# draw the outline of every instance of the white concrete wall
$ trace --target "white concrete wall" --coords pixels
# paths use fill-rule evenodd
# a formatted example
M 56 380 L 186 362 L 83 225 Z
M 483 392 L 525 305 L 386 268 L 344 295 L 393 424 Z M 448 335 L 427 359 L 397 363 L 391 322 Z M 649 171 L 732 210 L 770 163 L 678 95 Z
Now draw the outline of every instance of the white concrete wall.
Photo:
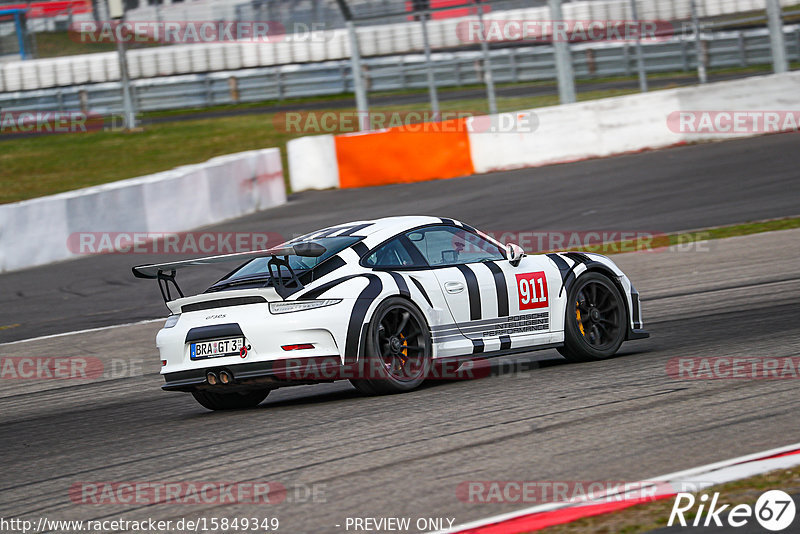
M 538 127 L 533 133 L 470 133 L 470 151 L 475 171 L 479 173 L 567 162 L 642 150 L 667 147 L 675 144 L 727 139 L 752 135 L 745 133 L 682 133 L 669 127 L 668 118 L 673 112 L 690 111 L 800 111 L 800 71 L 781 75 L 769 75 L 719 83 L 604 99 L 580 103 L 527 110 L 538 117 Z
M 672 146 L 677 144 L 721 140 L 757 135 L 764 132 L 717 133 L 695 133 L 681 130 L 678 123 L 670 123 L 670 117 L 681 112 L 759 111 L 778 112 L 794 112 L 794 118 L 800 116 L 800 71 L 696 86 L 506 113 L 501 116 L 475 117 L 470 121 L 469 146 L 471 160 L 476 173 L 481 173 L 562 163 Z M 298 138 L 287 144 L 292 190 L 323 189 L 339 186 L 338 167 L 334 137 L 328 135 Z M 497 132 L 487 131 L 487 124 L 515 124 L 527 126 Z M 798 130 L 791 121 L 783 125 L 785 130 Z M 523 124 L 516 118 L 521 115 L 528 118 Z M 536 124 L 535 128 L 528 128 L 527 124 Z
M 184 166 L 169 171 L 15 203 L 0 205 L 0 272 L 12 271 L 77 257 L 68 245 L 68 236 L 80 232 L 179 232 L 237 217 L 282 204 L 287 200 L 279 149 L 272 148 L 221 156 L 200 164 Z
M 320 135 L 303 137 L 290 140 L 287 144 L 288 161 L 290 177 L 290 184 L 293 191 L 299 191 L 311 189 L 326 189 L 339 187 L 339 177 L 338 166 L 333 135 Z

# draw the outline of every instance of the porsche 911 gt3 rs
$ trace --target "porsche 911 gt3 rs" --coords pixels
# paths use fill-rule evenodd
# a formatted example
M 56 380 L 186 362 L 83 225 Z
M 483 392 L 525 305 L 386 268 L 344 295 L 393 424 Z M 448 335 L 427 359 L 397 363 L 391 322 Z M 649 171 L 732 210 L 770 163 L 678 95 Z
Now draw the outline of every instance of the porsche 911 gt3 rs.
M 371 395 L 413 390 L 440 365 L 553 347 L 570 361 L 600 360 L 614 355 L 624 341 L 649 337 L 642 327 L 639 294 L 622 271 L 609 258 L 596 254 L 575 252 L 528 255 L 516 244 L 504 245 L 472 227 L 452 219 L 411 215 L 344 224 L 305 234 L 273 249 L 133 267 L 135 277 L 157 279 L 164 299 L 171 312 L 157 338 L 166 390 L 190 392 L 201 405 L 212 410 L 255 407 L 271 390 L 282 386 L 348 379 L 360 390 Z M 177 269 L 236 260 L 240 265 L 199 295 L 184 296 L 176 280 Z

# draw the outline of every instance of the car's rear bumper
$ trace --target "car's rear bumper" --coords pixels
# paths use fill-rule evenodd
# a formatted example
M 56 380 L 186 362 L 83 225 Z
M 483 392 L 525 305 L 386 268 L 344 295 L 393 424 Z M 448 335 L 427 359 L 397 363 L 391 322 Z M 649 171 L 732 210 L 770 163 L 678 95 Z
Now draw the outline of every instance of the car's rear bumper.
M 193 391 L 198 390 L 229 391 L 274 388 L 283 386 L 339 380 L 347 376 L 342 370 L 341 358 L 337 355 L 253 362 L 214 366 L 186 370 L 163 374 L 166 383 L 161 388 L 167 391 Z M 225 370 L 233 376 L 233 384 L 209 386 L 207 378 L 209 372 L 217 372 Z
M 213 309 L 213 313 L 206 310 L 182 313 L 171 327 L 161 329 L 155 339 L 162 363 L 161 374 L 167 377 L 167 384 L 177 382 L 176 387 L 196 385 L 198 377 L 205 376 L 208 369 L 221 368 L 242 369 L 241 373 L 245 376 L 254 371 L 260 375 L 272 368 L 268 363 L 301 358 L 323 358 L 331 356 L 341 357 L 340 350 L 348 330 L 349 309 L 346 303 L 337 304 L 342 308 L 334 306 L 282 314 L 272 314 L 265 303 Z M 192 344 L 219 340 L 243 338 L 244 350 L 223 355 L 209 356 L 192 354 Z M 287 364 L 273 363 L 278 366 Z

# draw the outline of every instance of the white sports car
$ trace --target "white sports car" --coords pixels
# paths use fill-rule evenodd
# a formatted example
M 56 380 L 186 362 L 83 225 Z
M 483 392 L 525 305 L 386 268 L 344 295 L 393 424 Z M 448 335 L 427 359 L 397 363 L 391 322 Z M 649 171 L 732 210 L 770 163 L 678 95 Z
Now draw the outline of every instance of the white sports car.
M 412 390 L 443 364 L 555 347 L 566 359 L 576 361 L 599 360 L 613 356 L 624 341 L 649 337 L 643 329 L 638 293 L 619 267 L 602 255 L 575 252 L 526 255 L 518 245 L 504 245 L 468 225 L 446 218 L 410 216 L 349 223 L 313 232 L 272 249 L 183 261 L 133 267 L 135 277 L 157 279 L 171 314 L 157 336 L 166 390 L 190 392 L 201 405 L 212 410 L 256 407 L 272 390 L 282 386 L 350 379 L 357 389 L 372 395 Z M 176 269 L 225 261 L 245 262 L 199 295 L 185 297 L 175 281 Z M 181 296 L 173 299 L 173 289 Z

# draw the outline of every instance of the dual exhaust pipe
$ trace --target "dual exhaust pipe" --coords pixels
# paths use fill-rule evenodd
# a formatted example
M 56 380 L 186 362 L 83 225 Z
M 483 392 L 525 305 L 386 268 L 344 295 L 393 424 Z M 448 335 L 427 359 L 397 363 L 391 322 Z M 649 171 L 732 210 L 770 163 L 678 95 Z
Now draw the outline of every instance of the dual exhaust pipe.
M 206 377 L 207 383 L 210 385 L 215 386 L 220 384 L 224 385 L 228 385 L 234 383 L 234 378 L 231 372 L 227 370 L 223 369 L 217 372 L 212 371 L 207 372 Z

